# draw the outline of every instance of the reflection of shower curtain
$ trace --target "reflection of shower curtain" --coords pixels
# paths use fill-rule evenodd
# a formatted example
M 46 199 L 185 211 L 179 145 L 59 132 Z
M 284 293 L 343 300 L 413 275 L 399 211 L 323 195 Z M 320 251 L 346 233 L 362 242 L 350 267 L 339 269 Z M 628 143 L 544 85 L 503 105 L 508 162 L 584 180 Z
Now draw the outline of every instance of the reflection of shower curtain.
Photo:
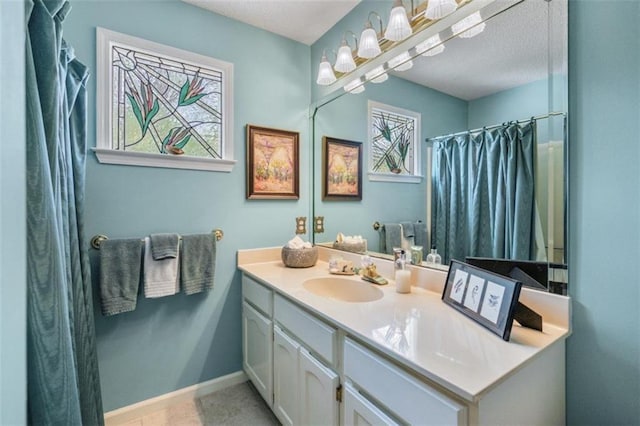
M 530 259 L 532 254 L 534 197 L 534 167 L 535 121 L 524 124 L 511 123 L 489 130 L 483 130 L 475 135 L 468 133 L 436 139 L 433 146 L 432 240 L 446 263 L 451 259 L 464 260 L 465 256 L 474 256 L 513 259 Z

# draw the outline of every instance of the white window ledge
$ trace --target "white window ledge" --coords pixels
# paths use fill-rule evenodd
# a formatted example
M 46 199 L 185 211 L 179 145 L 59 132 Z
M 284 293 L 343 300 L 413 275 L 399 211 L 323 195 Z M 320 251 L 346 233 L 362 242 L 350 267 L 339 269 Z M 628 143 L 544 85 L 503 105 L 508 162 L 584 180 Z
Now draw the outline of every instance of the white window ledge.
M 162 154 L 114 150 L 101 148 L 92 148 L 96 155 L 99 162 L 106 164 L 134 165 L 136 166 L 155 167 L 200 170 L 223 172 L 231 172 L 236 162 L 235 160 L 218 159 L 198 157 L 181 155 L 181 156 Z
M 368 175 L 370 181 L 392 182 L 395 183 L 420 183 L 423 177 L 418 175 L 401 175 L 381 173 L 375 173 L 369 172 Z

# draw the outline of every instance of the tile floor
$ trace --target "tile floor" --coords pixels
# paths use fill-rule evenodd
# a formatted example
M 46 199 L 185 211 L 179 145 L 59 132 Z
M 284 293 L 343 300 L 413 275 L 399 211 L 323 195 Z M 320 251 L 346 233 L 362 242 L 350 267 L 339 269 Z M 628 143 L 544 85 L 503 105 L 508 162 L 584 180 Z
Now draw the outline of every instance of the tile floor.
M 193 401 L 189 401 L 164 409 L 157 411 L 143 417 L 125 423 L 121 426 L 194 426 L 227 425 L 247 426 L 251 425 L 260 426 L 271 426 L 280 424 L 269 408 L 261 397 L 248 381 L 210 394 Z

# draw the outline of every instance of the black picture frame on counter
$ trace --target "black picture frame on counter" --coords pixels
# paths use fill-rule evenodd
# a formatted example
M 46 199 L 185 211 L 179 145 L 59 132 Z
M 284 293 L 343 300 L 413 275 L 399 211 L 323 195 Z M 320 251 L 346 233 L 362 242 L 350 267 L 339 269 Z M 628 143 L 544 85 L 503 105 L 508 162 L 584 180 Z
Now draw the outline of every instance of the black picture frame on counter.
M 442 296 L 444 302 L 499 336 L 505 341 L 509 340 L 514 317 L 517 309 L 522 283 L 518 281 L 485 270 L 456 260 L 451 260 L 448 274 Z

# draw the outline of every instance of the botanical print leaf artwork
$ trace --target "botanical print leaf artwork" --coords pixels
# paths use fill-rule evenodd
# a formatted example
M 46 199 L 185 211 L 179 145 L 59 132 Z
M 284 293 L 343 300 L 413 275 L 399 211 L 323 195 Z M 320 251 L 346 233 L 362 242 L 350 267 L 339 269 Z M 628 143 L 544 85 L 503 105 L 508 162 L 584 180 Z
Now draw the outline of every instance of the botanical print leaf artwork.
M 377 108 L 372 108 L 370 117 L 372 127 L 371 132 L 372 138 L 371 143 L 372 163 L 369 170 L 377 173 L 390 173 L 398 175 L 415 175 L 414 164 L 415 130 L 416 122 L 415 118 Z
M 358 147 L 347 146 L 331 143 L 328 146 L 327 183 L 327 191 L 329 194 L 352 195 L 358 195 L 358 173 L 359 163 L 358 165 L 359 154 Z
M 113 148 L 117 150 L 201 157 L 222 159 L 223 111 L 223 71 L 179 61 L 114 44 L 111 48 L 112 92 L 112 122 Z
M 261 193 L 293 193 L 295 189 L 294 186 L 295 170 L 294 139 L 290 137 L 256 133 L 254 143 L 254 162 L 253 166 L 254 186 L 255 191 Z

